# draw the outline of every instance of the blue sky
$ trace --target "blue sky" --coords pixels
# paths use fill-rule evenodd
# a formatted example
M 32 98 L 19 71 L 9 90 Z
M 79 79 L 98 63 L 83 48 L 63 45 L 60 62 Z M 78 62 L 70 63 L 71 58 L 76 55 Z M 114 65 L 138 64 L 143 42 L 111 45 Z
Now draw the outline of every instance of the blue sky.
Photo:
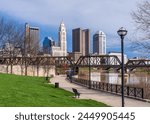
M 92 40 L 92 36 L 97 30 L 101 30 L 106 33 L 107 39 L 107 52 L 112 51 L 120 51 L 120 39 L 116 32 L 119 28 L 123 26 L 128 30 L 128 34 L 125 39 L 125 52 L 130 58 L 134 56 L 141 56 L 137 51 L 132 51 L 129 46 L 130 46 L 131 40 L 135 32 L 135 27 L 132 19 L 130 15 L 132 11 L 136 10 L 137 4 L 144 0 L 12 0 L 0 0 L 0 14 L 4 17 L 10 18 L 23 24 L 23 23 L 28 22 L 32 26 L 36 26 L 40 27 L 41 41 L 43 40 L 45 36 L 51 36 L 56 42 L 58 39 L 58 28 L 61 21 L 63 20 L 66 26 L 67 30 L 67 41 L 68 51 L 72 51 L 72 29 L 78 27 L 85 28 L 89 28 L 91 31 L 91 42 Z

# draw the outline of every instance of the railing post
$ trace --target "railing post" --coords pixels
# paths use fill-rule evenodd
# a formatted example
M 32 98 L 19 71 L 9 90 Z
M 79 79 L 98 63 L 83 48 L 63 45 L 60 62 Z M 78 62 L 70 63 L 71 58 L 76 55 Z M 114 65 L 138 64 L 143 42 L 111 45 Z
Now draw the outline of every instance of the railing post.
M 101 83 L 99 81 L 99 89 L 101 89 Z
M 142 96 L 141 96 L 143 100 L 144 96 L 144 92 L 143 88 L 141 88 L 142 92 Z
M 116 93 L 118 93 L 118 85 L 116 85 Z
M 127 96 L 129 96 L 129 87 L 127 87 Z
M 134 88 L 134 96 L 136 97 L 137 96 L 136 93 L 136 88 Z
M 114 85 L 112 83 L 111 85 L 111 92 L 113 92 L 112 86 Z
M 95 88 L 95 84 L 94 81 L 91 81 L 91 88 L 95 89 L 93 88 Z
M 96 89 L 98 89 L 98 82 L 96 82 Z
M 106 89 L 108 92 L 108 83 L 106 83 L 107 85 L 106 84 L 107 88 L 106 86 L 107 89 Z
M 95 88 L 94 81 L 91 81 L 91 88 L 95 89 L 93 88 Z

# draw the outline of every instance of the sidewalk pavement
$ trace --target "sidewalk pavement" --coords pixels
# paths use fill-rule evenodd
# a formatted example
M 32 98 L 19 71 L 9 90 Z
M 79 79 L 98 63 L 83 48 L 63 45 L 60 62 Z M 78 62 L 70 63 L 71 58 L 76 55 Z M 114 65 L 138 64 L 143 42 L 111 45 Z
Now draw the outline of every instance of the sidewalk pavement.
M 72 88 L 75 88 L 81 93 L 80 98 L 81 99 L 90 99 L 105 103 L 105 104 L 116 107 L 121 107 L 121 96 L 116 95 L 105 92 L 95 90 L 86 88 L 87 87 L 83 87 L 79 85 L 72 83 L 71 83 L 67 80 L 65 75 L 59 75 L 55 76 L 55 77 L 51 79 L 51 83 L 54 84 L 56 83 L 54 82 L 59 82 L 59 87 L 68 91 L 72 92 Z M 125 97 L 125 107 L 150 107 L 150 103 L 134 99 L 128 98 Z

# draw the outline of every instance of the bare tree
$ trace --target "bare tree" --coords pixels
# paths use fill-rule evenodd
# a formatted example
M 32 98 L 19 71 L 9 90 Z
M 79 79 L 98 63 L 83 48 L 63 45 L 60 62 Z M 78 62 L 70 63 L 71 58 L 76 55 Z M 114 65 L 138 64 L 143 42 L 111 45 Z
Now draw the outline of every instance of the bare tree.
M 1 17 L 0 18 L 0 48 L 2 49 L 5 44 L 8 43 L 8 44 L 13 46 L 13 49 L 11 46 L 9 49 L 5 49 L 2 51 L 6 53 L 10 55 L 8 56 L 14 56 L 16 54 L 17 50 L 21 49 L 20 50 L 21 54 L 20 52 L 21 55 L 23 51 L 24 37 L 24 31 L 23 26 L 16 23 L 10 20 L 7 20 Z
M 137 50 L 142 50 L 148 53 L 150 53 L 150 3 L 149 1 L 145 1 L 142 3 L 138 4 L 137 9 L 137 10 L 131 13 L 131 15 L 135 23 L 136 27 L 136 33 L 138 34 L 134 40 L 134 41 L 132 45 L 132 49 L 133 48 Z
M 3 18 L 0 18 L 0 46 L 2 47 L 4 43 L 5 42 L 9 31 L 6 30 L 8 30 L 8 26 Z

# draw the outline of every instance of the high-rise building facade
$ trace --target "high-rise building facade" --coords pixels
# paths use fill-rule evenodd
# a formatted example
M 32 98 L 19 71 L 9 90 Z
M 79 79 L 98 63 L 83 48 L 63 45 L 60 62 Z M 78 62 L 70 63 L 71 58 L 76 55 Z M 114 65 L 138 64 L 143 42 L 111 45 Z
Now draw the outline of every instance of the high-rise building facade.
M 73 29 L 72 32 L 72 49 L 73 53 L 77 52 L 84 56 L 89 54 L 90 46 L 90 30 L 88 29 L 83 30 L 80 28 L 76 28 L 78 29 Z
M 67 35 L 66 30 L 66 28 L 64 23 L 62 21 L 59 28 L 58 37 L 59 41 L 58 42 L 58 46 L 52 46 L 51 49 L 51 55 L 54 56 L 67 56 L 67 40 L 66 33 Z
M 98 55 L 102 54 L 106 54 L 106 37 L 105 33 L 101 31 L 97 31 L 93 36 L 93 54 L 97 54 Z
M 24 48 L 25 54 L 26 56 L 37 55 L 39 51 L 39 28 L 37 27 L 30 27 L 28 23 L 26 23 L 25 26 L 25 37 Z
M 50 51 L 51 51 L 51 47 L 54 46 L 55 46 L 55 41 L 50 37 L 45 37 L 44 41 L 43 42 L 43 53 L 46 54 L 51 54 Z
M 67 41 L 66 34 L 66 29 L 64 24 L 63 21 L 60 25 L 58 34 L 59 42 L 58 41 L 59 45 L 60 49 L 61 49 L 62 53 L 63 56 L 67 56 L 67 43 L 66 39 Z

